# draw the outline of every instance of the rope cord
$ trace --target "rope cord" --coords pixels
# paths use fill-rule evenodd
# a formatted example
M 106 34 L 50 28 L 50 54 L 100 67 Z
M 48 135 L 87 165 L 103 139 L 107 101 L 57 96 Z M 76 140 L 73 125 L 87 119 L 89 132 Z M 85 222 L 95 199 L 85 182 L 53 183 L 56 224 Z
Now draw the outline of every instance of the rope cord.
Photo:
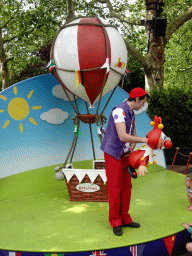
M 64 69 L 57 66 L 54 67 L 54 68 L 62 71 L 69 72 L 75 72 L 75 70 Z M 95 67 L 97 68 L 84 69 L 80 71 L 89 71 L 98 70 L 102 68 L 100 67 Z M 122 76 L 123 76 L 125 75 L 121 73 L 111 67 L 110 68 L 111 70 Z
M 96 160 L 95 152 L 94 145 L 93 137 L 91 124 L 89 122 L 90 133 L 92 146 L 93 156 L 94 160 Z M 85 102 L 87 110 L 88 115 L 89 114 L 88 105 L 87 107 L 87 102 Z
M 185 155 L 179 152 L 177 153 L 183 156 L 188 158 L 190 155 Z

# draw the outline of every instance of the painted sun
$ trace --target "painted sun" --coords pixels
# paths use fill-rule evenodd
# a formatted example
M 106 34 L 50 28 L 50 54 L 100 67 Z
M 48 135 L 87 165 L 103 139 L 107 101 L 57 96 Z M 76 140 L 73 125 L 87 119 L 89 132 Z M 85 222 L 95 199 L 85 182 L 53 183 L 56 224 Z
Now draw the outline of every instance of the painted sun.
M 19 121 L 19 127 L 21 134 L 23 131 L 23 125 L 21 121 L 26 118 L 34 125 L 37 125 L 37 123 L 32 117 L 28 117 L 28 116 L 29 114 L 29 110 L 30 110 L 28 102 L 24 98 L 18 97 L 16 97 L 11 100 L 10 101 L 8 105 L 8 110 L 9 116 L 13 119 L 17 121 Z M 4 129 L 9 125 L 11 121 L 7 119 L 3 126 L 3 130 Z M 28 100 L 32 97 L 34 90 L 31 90 L 28 95 L 27 98 Z M 13 91 L 16 96 L 18 95 L 18 91 L 16 86 L 14 86 L 13 89 Z M 42 108 L 42 106 L 33 106 L 32 108 L 33 110 L 37 110 Z M 4 100 L 5 101 L 8 99 L 2 95 L 0 95 L 0 99 Z M 2 113 L 5 111 L 1 109 L 0 108 L 0 113 Z

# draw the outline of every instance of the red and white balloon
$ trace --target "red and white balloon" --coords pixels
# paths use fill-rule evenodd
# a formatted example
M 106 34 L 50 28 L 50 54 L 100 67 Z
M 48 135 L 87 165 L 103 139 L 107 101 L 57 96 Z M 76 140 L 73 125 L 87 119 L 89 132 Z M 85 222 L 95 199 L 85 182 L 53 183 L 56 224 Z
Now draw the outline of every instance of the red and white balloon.
M 117 86 L 125 72 L 127 61 L 127 50 L 123 39 L 119 33 L 114 27 L 103 26 L 97 26 L 97 24 L 110 24 L 102 19 L 87 17 L 85 18 L 79 18 L 67 24 L 60 30 L 55 39 L 52 49 L 52 54 L 51 58 L 55 60 L 56 68 L 53 72 L 65 88 L 72 93 L 90 104 L 91 108 L 99 98 L 102 88 L 106 72 L 107 74 L 102 96 L 103 96 Z M 77 85 L 77 75 L 79 75 L 80 83 Z M 85 71 L 87 69 L 92 69 L 94 68 L 100 68 L 95 70 Z M 83 23 L 91 23 L 94 25 L 89 25 Z M 107 44 L 108 46 L 108 59 L 107 56 Z M 107 36 L 105 36 L 104 29 L 105 31 Z

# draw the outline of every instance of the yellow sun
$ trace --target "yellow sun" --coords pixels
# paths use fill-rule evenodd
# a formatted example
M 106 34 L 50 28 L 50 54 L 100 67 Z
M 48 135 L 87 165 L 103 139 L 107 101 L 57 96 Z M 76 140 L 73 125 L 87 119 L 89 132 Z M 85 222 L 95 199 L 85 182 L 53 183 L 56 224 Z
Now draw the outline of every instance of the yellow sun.
M 19 97 L 16 97 L 10 101 L 8 105 L 8 112 L 11 118 L 15 120 L 22 120 L 26 118 L 29 114 L 29 106 L 27 101 L 23 98 Z M 29 117 L 28 119 L 32 124 L 37 125 L 37 123 L 33 118 Z M 4 124 L 3 127 L 4 129 L 9 125 L 10 121 L 11 120 L 7 120 Z M 15 95 L 18 95 L 17 86 L 13 87 L 13 91 Z M 27 99 L 30 99 L 33 94 L 34 90 L 33 90 L 31 91 L 30 91 L 27 97 Z M 37 110 L 42 108 L 42 106 L 33 106 L 32 108 L 33 110 Z M 23 126 L 21 122 L 19 125 L 20 132 L 22 133 L 23 131 Z M 8 99 L 0 94 L 0 99 L 4 100 L 5 101 Z M 0 113 L 3 113 L 4 111 L 5 110 L 0 110 Z

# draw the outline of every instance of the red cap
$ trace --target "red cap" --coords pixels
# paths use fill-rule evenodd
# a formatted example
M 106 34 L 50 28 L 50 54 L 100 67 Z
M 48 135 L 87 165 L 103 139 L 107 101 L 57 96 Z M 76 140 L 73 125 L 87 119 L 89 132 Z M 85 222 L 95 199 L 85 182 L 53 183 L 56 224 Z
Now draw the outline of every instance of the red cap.
M 141 88 L 139 87 L 135 88 L 134 89 L 130 91 L 129 98 L 132 98 L 141 97 L 147 94 L 147 92 Z

